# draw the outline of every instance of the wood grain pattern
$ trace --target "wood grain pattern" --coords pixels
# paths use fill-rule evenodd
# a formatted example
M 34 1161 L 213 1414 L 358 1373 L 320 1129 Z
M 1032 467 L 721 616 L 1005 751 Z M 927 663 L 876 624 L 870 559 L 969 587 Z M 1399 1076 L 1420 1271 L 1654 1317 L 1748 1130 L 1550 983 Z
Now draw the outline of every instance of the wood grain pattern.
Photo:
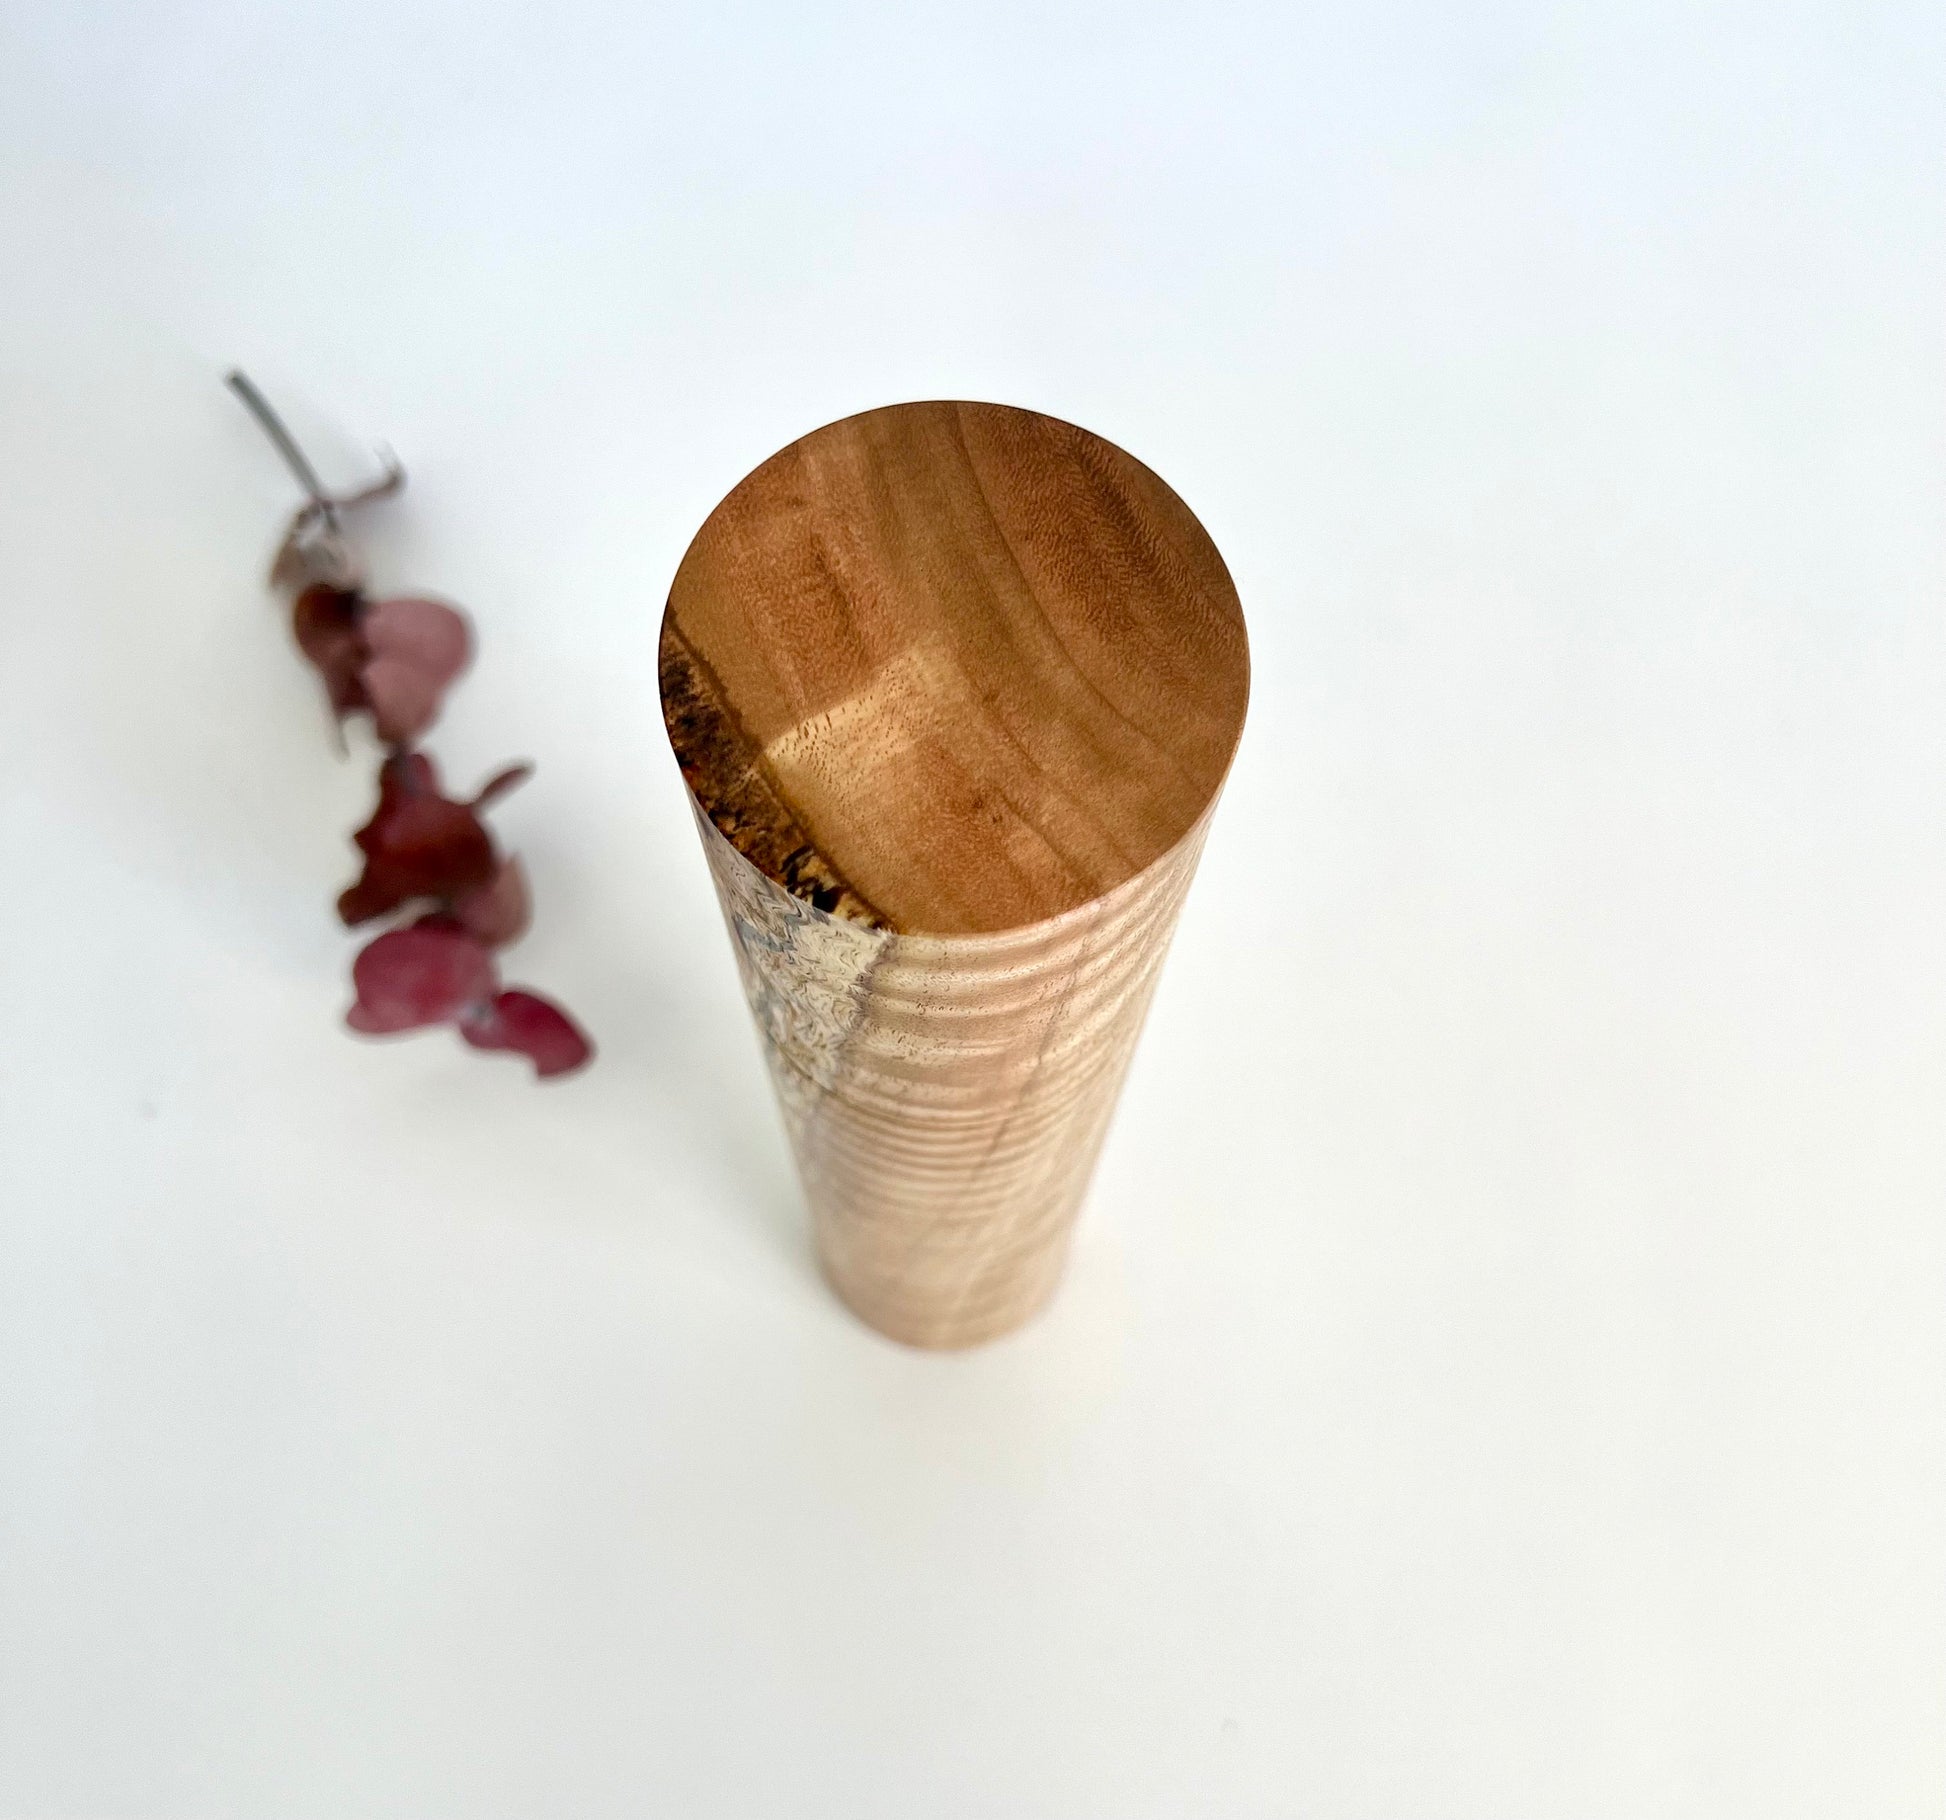
M 1248 666 L 1241 612 L 1222 560 L 1187 508 L 1143 465 L 1077 427 L 1003 406 L 940 403 L 890 407 L 826 427 L 771 458 L 728 496 L 695 539 L 674 583 L 661 637 L 663 703 L 833 1284 L 867 1322 L 915 1345 L 968 1345 L 1017 1326 L 1048 1298 L 1243 720 Z

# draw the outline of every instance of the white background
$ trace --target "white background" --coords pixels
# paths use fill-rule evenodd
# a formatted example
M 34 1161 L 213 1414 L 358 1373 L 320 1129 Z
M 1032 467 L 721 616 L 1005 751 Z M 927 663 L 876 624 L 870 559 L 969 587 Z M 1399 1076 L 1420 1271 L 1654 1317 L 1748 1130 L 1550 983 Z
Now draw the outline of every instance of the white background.
M 0 1805 L 6 1818 L 822 1816 L 987 1820 L 1546 1820 L 1946 1815 L 1946 15 L 1933 5 L 812 6 L 3 1 L 0 56 Z M 933 395 L 1032 404 L 1110 435 L 1176 485 L 1229 556 L 1254 638 L 1253 717 L 1056 1310 L 1021 1338 L 957 1359 L 911 1355 L 856 1327 L 816 1282 L 778 1128 L 656 707 L 652 640 L 669 575 L 705 511 L 763 455 L 838 414 Z M 584 1012 L 604 1047 L 593 1073 L 549 1090 L 440 1036 L 369 1047 L 338 1029 L 350 943 L 330 918 L 369 774 L 339 761 L 260 575 L 291 489 L 217 376 L 245 363 L 344 481 L 389 439 L 414 481 L 370 526 L 381 579 L 444 590 L 477 613 L 483 651 L 433 744 L 460 783 L 525 754 L 540 774 L 497 818 L 534 872 L 541 917 L 514 970 Z

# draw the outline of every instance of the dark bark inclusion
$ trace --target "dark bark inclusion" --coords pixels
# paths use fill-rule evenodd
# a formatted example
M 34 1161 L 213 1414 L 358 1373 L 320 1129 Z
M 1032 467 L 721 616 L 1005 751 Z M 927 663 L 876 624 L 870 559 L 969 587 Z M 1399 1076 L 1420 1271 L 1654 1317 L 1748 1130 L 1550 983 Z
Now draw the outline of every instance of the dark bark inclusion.
M 666 726 L 686 784 L 720 833 L 760 871 L 800 899 L 840 919 L 880 930 L 893 926 L 816 847 L 790 807 L 752 740 L 747 736 L 711 668 L 669 620 L 664 624 L 659 655 L 659 681 Z

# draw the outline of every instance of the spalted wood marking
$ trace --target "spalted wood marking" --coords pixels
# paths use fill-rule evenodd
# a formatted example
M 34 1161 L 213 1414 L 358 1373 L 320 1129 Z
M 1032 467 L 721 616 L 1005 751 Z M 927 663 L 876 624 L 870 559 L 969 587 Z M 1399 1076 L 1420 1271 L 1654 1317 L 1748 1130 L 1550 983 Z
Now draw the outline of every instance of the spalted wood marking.
M 1076 426 L 1002 406 L 935 403 L 890 407 L 820 429 L 764 463 L 723 501 L 694 540 L 673 585 L 660 645 L 662 700 L 813 1211 L 825 1270 L 848 1302 L 881 1330 L 921 1345 L 964 1345 L 1017 1326 L 1048 1296 L 1243 721 L 1249 669 L 1241 611 L 1222 560 L 1186 506 L 1145 466 Z
M 795 815 L 768 765 L 748 744 L 717 680 L 677 630 L 665 624 L 660 656 L 660 688 L 667 725 L 685 777 L 697 802 L 707 802 L 712 823 L 763 872 L 818 908 L 854 921 L 880 927 L 883 920 L 816 848 Z

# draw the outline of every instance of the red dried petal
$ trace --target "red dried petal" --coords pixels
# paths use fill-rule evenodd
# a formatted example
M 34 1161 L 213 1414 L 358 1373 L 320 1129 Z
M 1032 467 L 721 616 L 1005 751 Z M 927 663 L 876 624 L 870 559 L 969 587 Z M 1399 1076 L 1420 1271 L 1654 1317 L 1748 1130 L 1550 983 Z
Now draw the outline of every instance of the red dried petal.
M 346 1019 L 351 1028 L 367 1034 L 394 1033 L 447 1023 L 491 1002 L 497 983 L 497 970 L 489 950 L 464 930 L 421 925 L 381 934 L 357 955 L 352 969 L 357 998 Z
M 582 1066 L 593 1057 L 593 1044 L 564 1011 L 542 996 L 516 989 L 500 993 L 489 1002 L 468 1011 L 459 1021 L 460 1035 L 475 1048 L 525 1053 L 541 1079 L 564 1074 Z
M 456 899 L 493 879 L 499 864 L 489 836 L 470 805 L 450 801 L 439 793 L 436 772 L 422 753 L 389 756 L 381 768 L 379 801 L 371 820 L 353 836 L 366 861 L 361 878 L 339 897 L 341 919 L 354 926 L 418 898 Z
M 355 592 L 320 583 L 304 588 L 293 601 L 293 632 L 300 649 L 324 679 L 332 710 L 340 718 L 369 705 L 360 673 L 368 657 L 362 630 L 363 598 Z
M 526 932 L 531 920 L 531 899 L 525 872 L 517 857 L 505 860 L 492 880 L 454 900 L 451 911 L 458 922 L 491 947 L 507 946 Z
M 368 658 L 361 677 L 380 739 L 401 745 L 421 735 L 436 720 L 446 689 L 470 661 L 472 638 L 465 618 L 453 608 L 433 600 L 402 598 L 381 601 L 365 609 L 360 628 Z

